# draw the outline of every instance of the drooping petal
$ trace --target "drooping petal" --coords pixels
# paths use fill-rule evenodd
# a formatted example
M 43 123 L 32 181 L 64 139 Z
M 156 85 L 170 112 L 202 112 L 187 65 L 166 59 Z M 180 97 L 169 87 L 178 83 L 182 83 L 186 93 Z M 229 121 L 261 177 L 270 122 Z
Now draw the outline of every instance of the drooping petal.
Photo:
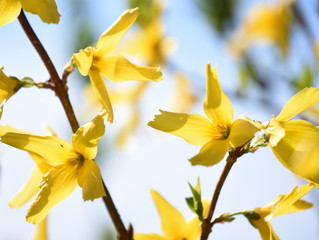
M 162 230 L 167 239 L 182 239 L 183 231 L 184 230 L 186 226 L 186 222 L 184 218 L 179 211 L 163 198 L 159 193 L 154 190 L 151 190 L 151 194 L 154 202 L 156 206 L 161 219 L 161 224 Z
M 0 0 L 0 17 L 1 15 L 0 22 L 0 27 L 12 21 L 17 18 L 21 10 L 21 4 L 20 0 L 9 0 L 11 1 L 6 0 L 2 0 L 1 2 Z
M 279 114 L 275 119 L 278 121 L 285 121 L 289 119 L 303 111 L 307 108 L 316 103 L 319 102 L 319 88 L 306 88 L 300 91 L 287 101 L 286 103 Z
M 319 184 L 319 171 L 317 167 L 319 163 L 319 152 L 318 148 L 319 140 L 319 129 L 314 126 L 310 123 L 303 120 L 293 119 L 282 124 L 285 131 L 285 135 L 272 150 L 279 161 L 287 168 L 291 171 L 305 179 Z
M 89 73 L 90 80 L 92 84 L 94 91 L 95 91 L 102 106 L 102 109 L 106 111 L 107 119 L 108 122 L 112 123 L 113 121 L 114 116 L 113 115 L 113 111 L 109 96 L 107 90 L 106 85 L 102 77 L 99 72 L 92 70 Z
M 60 14 L 59 14 L 55 0 L 44 0 L 46 1 L 40 0 L 20 0 L 22 6 L 24 10 L 30 13 L 39 15 L 39 16 L 43 22 L 50 23 L 58 23 L 60 19 Z
M 109 53 L 117 46 L 119 42 L 134 22 L 138 16 L 139 15 L 139 11 L 138 7 L 133 9 L 129 9 L 124 11 L 120 17 L 101 35 L 97 43 L 97 47 L 99 55 L 103 56 Z
M 217 69 L 215 66 L 212 70 L 209 63 L 206 66 L 206 97 L 204 103 L 204 110 L 206 114 L 214 123 L 218 124 L 220 123 L 226 125 L 230 125 L 232 121 L 233 117 L 233 109 L 232 105 L 230 101 L 223 91 L 218 80 Z
M 111 81 L 118 82 L 131 81 L 129 80 L 146 81 L 150 80 L 153 81 L 162 81 L 162 74 L 159 70 L 159 68 L 151 67 L 145 67 L 134 64 L 129 61 L 124 57 L 119 55 L 115 56 L 110 56 L 104 57 L 94 61 L 94 65 L 99 72 L 106 78 Z
M 40 136 L 31 134 L 22 130 L 16 129 L 12 127 L 8 126 L 0 126 L 0 141 L 7 144 L 19 149 L 26 151 L 30 153 L 36 154 L 44 158 L 48 164 L 52 165 L 56 165 L 62 163 L 66 160 L 70 159 L 77 158 L 77 156 L 68 142 L 64 140 L 57 137 L 51 136 Z
M 36 225 L 36 231 L 34 236 L 32 240 L 46 240 L 48 239 L 47 226 L 47 217 L 45 218 L 40 222 Z
M 271 213 L 264 219 L 268 221 L 277 216 L 281 215 L 295 212 L 307 209 L 313 206 L 314 205 L 310 203 L 302 200 L 299 200 L 305 195 L 313 188 L 313 184 L 306 184 L 308 185 L 304 185 L 299 188 L 296 186 L 290 193 L 281 195 L 276 199 L 274 201 L 276 202 Z M 270 203 L 269 205 L 273 204 L 274 203 Z
M 147 124 L 150 126 L 158 130 L 172 134 L 178 136 L 182 138 L 191 144 L 201 146 L 208 142 L 212 139 L 213 135 L 213 126 L 211 122 L 206 118 L 198 114 L 192 114 L 176 113 L 164 111 L 160 110 L 161 114 L 159 115 L 155 115 L 155 119 Z
M 91 69 L 93 62 L 93 58 L 94 50 L 92 47 L 88 47 L 83 50 L 82 48 L 78 53 L 72 55 L 73 59 L 75 62 L 77 66 L 79 71 L 83 76 L 87 76 L 89 73 L 90 67 Z
M 93 201 L 94 199 L 105 196 L 106 194 L 103 186 L 102 181 L 100 170 L 97 164 L 92 160 L 85 160 L 82 167 L 79 170 L 79 174 L 78 183 L 82 188 L 82 192 L 84 201 L 91 200 Z
M 229 144 L 227 140 L 214 140 L 214 139 L 204 145 L 200 150 L 200 152 L 189 160 L 190 161 L 192 165 L 197 165 L 212 166 L 220 162 L 223 158 L 228 150 L 229 146 Z
M 257 228 L 262 239 L 263 240 L 280 240 L 279 238 L 273 230 L 272 226 L 270 222 L 264 220 L 262 217 L 257 220 L 249 219 L 250 223 L 255 227 Z
M 34 197 L 36 193 L 40 190 L 39 183 L 40 183 L 43 176 L 43 175 L 39 168 L 35 167 L 32 171 L 30 178 L 28 179 L 26 183 L 16 195 L 10 200 L 9 205 L 12 208 L 18 208 L 25 204 L 28 201 L 33 197 Z
M 146 234 L 134 233 L 134 239 L 137 240 L 167 240 L 167 238 L 166 238 L 154 233 Z
M 261 126 L 259 128 L 259 124 L 253 121 L 246 117 L 240 117 L 242 118 L 238 118 L 232 123 L 230 133 L 228 139 L 231 144 L 235 147 L 241 146 L 246 143 L 253 138 L 255 133 L 259 130 L 260 130 Z
M 105 132 L 105 128 L 104 121 L 101 115 L 97 115 L 92 121 L 79 128 L 73 135 L 72 138 L 72 143 L 74 150 L 75 150 L 83 155 L 85 159 L 94 159 L 97 153 L 97 148 L 98 142 Z
M 40 190 L 35 199 L 28 210 L 26 217 L 26 221 L 33 223 L 38 223 L 46 217 L 48 213 L 54 206 L 67 198 L 74 190 L 77 184 L 78 174 L 77 168 L 70 165 L 64 165 L 57 168 L 53 168 L 44 176 L 42 181 L 40 185 Z

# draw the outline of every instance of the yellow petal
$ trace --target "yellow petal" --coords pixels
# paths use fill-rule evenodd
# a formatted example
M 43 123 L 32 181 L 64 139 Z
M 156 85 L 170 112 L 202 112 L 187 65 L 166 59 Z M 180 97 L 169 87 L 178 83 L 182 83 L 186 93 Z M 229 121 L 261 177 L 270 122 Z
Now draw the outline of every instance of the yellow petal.
M 47 228 L 47 218 L 44 218 L 43 220 L 36 225 L 36 232 L 32 240 L 46 240 L 48 239 Z
M 20 82 L 17 80 L 8 76 L 2 71 L 3 69 L 4 68 L 0 66 L 0 120 L 1 118 L 4 105 L 9 98 L 13 95 L 19 90 L 21 86 L 19 86 Z M 0 2 L 0 6 L 1 8 L 1 4 Z
M 52 166 L 47 163 L 46 159 L 36 154 L 32 153 L 30 154 L 33 160 L 39 169 L 42 173 L 42 175 L 46 174 L 51 168 Z
M 106 194 L 103 186 L 102 181 L 100 170 L 97 164 L 92 160 L 85 160 L 82 167 L 79 170 L 79 174 L 78 183 L 82 188 L 82 192 L 84 201 L 91 200 L 93 201 L 94 199 L 105 196 Z
M 272 150 L 279 161 L 287 168 L 291 171 L 300 176 L 310 181 L 315 181 L 313 182 L 319 183 L 319 169 L 313 166 L 318 166 L 319 162 L 318 154 L 319 155 L 318 149 L 319 139 L 319 130 L 309 122 L 302 120 L 294 119 L 283 123 L 282 125 L 285 130 L 285 135 Z
M 307 108 L 316 103 L 319 102 L 319 88 L 306 88 L 300 91 L 287 101 L 286 103 L 279 114 L 275 119 L 278 121 L 284 121 L 289 119 L 303 111 Z
M 0 66 L 0 101 L 3 101 L 4 99 L 8 99 L 21 87 L 17 85 L 21 84 L 20 83 L 20 81 L 6 75 L 3 71 L 3 67 Z
M 211 140 L 213 136 L 213 126 L 211 122 L 206 118 L 198 114 L 190 114 L 176 113 L 164 111 L 160 110 L 161 114 L 159 115 L 155 115 L 155 119 L 147 124 L 158 130 L 162 131 L 178 136 L 182 138 L 191 144 L 199 146 L 203 145 Z
M 249 220 L 253 226 L 257 228 L 262 239 L 263 240 L 279 240 L 278 236 L 277 236 L 273 230 L 272 226 L 271 226 L 270 222 L 266 221 L 265 221 L 262 217 L 257 220 L 253 220 L 251 219 Z
M 40 185 L 40 190 L 35 199 L 28 210 L 26 217 L 26 221 L 33 223 L 38 223 L 46 217 L 48 213 L 54 206 L 67 198 L 74 190 L 77 184 L 77 179 L 78 177 L 76 168 L 72 166 L 68 165 L 64 165 L 60 167 L 51 169 L 44 177 Z
M 161 219 L 161 224 L 162 230 L 167 239 L 182 239 L 183 231 L 184 230 L 186 226 L 186 222 L 184 218 L 179 211 L 164 199 L 159 193 L 154 190 L 151 190 L 151 194 Z
M 214 123 L 219 124 L 230 125 L 232 121 L 233 117 L 233 109 L 232 105 L 230 101 L 223 91 L 219 83 L 218 79 L 217 70 L 215 66 L 212 70 L 209 63 L 206 66 L 206 96 L 204 104 L 204 110 L 206 114 Z
M 199 239 L 199 238 L 201 234 L 201 222 L 198 218 L 197 216 L 193 218 L 188 222 L 186 227 L 184 231 L 184 237 L 183 239 L 195 240 Z
M 276 202 L 272 211 L 271 214 L 266 217 L 265 220 L 269 221 L 271 219 L 277 216 L 299 211 L 307 209 L 313 206 L 312 204 L 302 200 L 299 200 L 310 191 L 313 187 L 313 185 L 309 184 L 306 185 L 304 185 L 299 188 L 296 186 L 290 193 L 281 195 L 279 197 L 279 201 L 275 199 L 274 202 Z M 270 205 L 272 204 L 271 202 Z
M 197 165 L 212 166 L 220 162 L 223 158 L 228 150 L 229 144 L 227 140 L 211 140 L 211 141 L 205 144 L 200 150 L 200 152 L 189 160 L 190 161 L 192 165 Z
M 73 59 L 78 67 L 79 72 L 84 76 L 87 76 L 91 67 L 93 62 L 93 58 L 94 50 L 92 47 L 88 47 L 83 50 L 82 48 L 78 53 L 72 55 Z
M 0 22 L 0 27 L 12 21 L 17 18 L 21 10 L 21 4 L 20 0 L 3 0 L 1 1 L 0 2 L 0 17 L 1 15 Z
M 154 233 L 146 234 L 134 233 L 134 240 L 167 240 L 167 238 L 166 238 Z
M 90 80 L 92 84 L 94 90 L 97 95 L 99 100 L 102 105 L 102 109 L 106 111 L 107 119 L 108 122 L 112 123 L 114 118 L 113 113 L 112 105 L 111 104 L 107 90 L 106 85 L 102 77 L 99 72 L 91 70 L 89 73 Z
M 129 9 L 124 11 L 120 17 L 113 24 L 113 25 L 108 28 L 100 37 L 97 43 L 97 48 L 99 52 L 100 55 L 103 56 L 107 54 L 113 50 L 118 44 L 119 42 L 134 22 L 138 16 L 139 15 L 139 11 L 138 7 L 133 9 Z
M 39 15 L 39 16 L 43 22 L 50 23 L 58 23 L 60 19 L 60 15 L 58 11 L 57 6 L 54 0 L 44 0 L 46 1 L 40 0 L 20 0 L 22 6 L 24 10 L 30 13 Z
M 259 130 L 261 126 L 259 128 L 257 123 L 254 122 L 248 118 L 243 116 L 244 117 L 238 118 L 232 123 L 230 133 L 228 139 L 231 144 L 235 147 L 241 146 L 249 141 L 253 138 L 255 133 Z
M 31 134 L 22 130 L 16 129 L 12 127 L 8 126 L 0 126 L 0 134 L 1 138 L 0 141 L 7 144 L 19 149 L 26 151 L 30 153 L 38 155 L 45 159 L 48 164 L 52 165 L 56 165 L 64 162 L 69 159 L 74 159 L 78 157 L 68 142 L 64 140 L 57 137 L 51 136 L 40 136 Z
M 278 143 L 285 135 L 285 129 L 283 128 L 283 124 L 273 118 L 270 121 L 266 128 L 264 130 L 266 135 L 268 139 L 268 143 L 269 147 L 275 147 Z
M 101 115 L 97 115 L 92 121 L 79 128 L 73 135 L 72 138 L 72 143 L 74 150 L 75 150 L 83 155 L 85 159 L 94 159 L 97 153 L 97 148 L 98 142 L 105 132 L 105 127 L 103 119 Z
M 40 190 L 39 183 L 40 183 L 43 176 L 43 175 L 39 168 L 35 167 L 32 171 L 32 173 L 30 177 L 20 191 L 10 200 L 9 205 L 12 208 L 18 208 L 24 204 L 28 201 Z
M 162 81 L 162 74 L 159 70 L 159 68 L 151 67 L 145 67 L 134 64 L 129 61 L 124 57 L 119 55 L 115 56 L 110 56 L 104 57 L 94 61 L 94 65 L 97 71 L 101 73 L 104 77 L 111 81 L 118 82 L 128 81 L 132 80 L 141 81 L 149 81 L 147 80 L 156 81 Z

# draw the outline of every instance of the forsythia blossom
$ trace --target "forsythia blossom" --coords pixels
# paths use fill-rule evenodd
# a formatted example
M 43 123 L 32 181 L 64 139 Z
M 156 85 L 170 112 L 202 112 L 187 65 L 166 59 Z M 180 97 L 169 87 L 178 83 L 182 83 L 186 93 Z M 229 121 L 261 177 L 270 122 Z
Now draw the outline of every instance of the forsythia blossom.
M 192 218 L 191 220 L 187 222 L 181 213 L 174 207 L 163 198 L 160 194 L 153 190 L 150 191 L 161 219 L 161 226 L 164 236 L 154 233 L 146 234 L 134 233 L 134 240 L 169 240 L 176 239 L 181 240 L 179 239 L 195 240 L 199 239 L 201 233 L 201 229 L 200 224 L 201 223 L 197 217 Z
M 93 200 L 100 197 L 105 196 L 105 193 L 98 165 L 93 160 L 97 153 L 97 146 L 99 139 L 104 135 L 105 129 L 103 117 L 98 114 L 91 122 L 79 128 L 72 136 L 72 145 L 64 140 L 54 136 L 39 136 L 8 126 L 0 126 L 0 130 L 1 142 L 26 151 L 31 154 L 37 166 L 33 171 L 30 179 L 24 187 L 10 202 L 11 207 L 19 207 L 36 194 L 36 196 L 27 213 L 26 220 L 33 223 L 38 223 L 46 217 L 51 208 L 68 197 L 73 192 L 78 184 L 82 188 L 83 200 Z
M 228 150 L 235 147 L 242 146 L 253 138 L 255 133 L 259 130 L 257 123 L 254 122 L 246 117 L 239 117 L 233 120 L 233 108 L 230 101 L 221 88 L 218 79 L 216 68 L 211 69 L 210 64 L 206 65 L 206 98 L 204 104 L 204 110 L 209 119 L 197 114 L 191 114 L 177 113 L 162 111 L 160 115 L 156 115 L 154 120 L 147 124 L 156 129 L 181 137 L 192 145 L 203 146 L 198 154 L 190 159 L 192 165 L 199 165 L 212 166 L 222 160 Z
M 318 151 L 319 137 L 319 129 L 311 123 L 307 121 L 299 119 L 290 119 L 293 117 L 319 101 L 319 88 L 305 88 L 296 94 L 286 103 L 277 117 L 273 118 L 267 123 L 265 125 L 264 132 L 269 146 L 279 161 L 287 168 L 296 174 L 312 182 L 319 183 L 319 171 L 317 166 L 319 165 Z
M 236 56 L 240 56 L 245 53 L 245 52 L 250 45 L 257 43 L 273 43 L 277 45 L 280 49 L 283 56 L 287 54 L 290 30 L 290 28 L 292 21 L 291 5 L 293 4 L 294 0 L 280 0 L 276 5 L 266 4 L 259 4 L 255 6 L 246 14 L 241 26 L 237 30 L 233 38 L 230 43 L 230 47 L 233 52 Z
M 39 15 L 42 21 L 48 23 L 58 23 L 60 18 L 60 14 L 59 14 L 55 0 L 0 0 L 0 27 L 16 19 L 22 10 L 22 9 L 30 13 Z
M 112 54 L 112 52 L 127 31 L 135 21 L 139 13 L 138 7 L 134 9 L 126 10 L 112 26 L 101 35 L 95 47 L 90 46 L 76 54 L 73 54 L 73 58 L 80 72 L 84 76 L 89 75 L 93 87 L 102 105 L 103 110 L 105 110 L 107 115 L 107 120 L 112 123 L 113 119 L 113 112 L 110 100 L 107 92 L 105 83 L 102 76 L 114 82 L 121 82 L 131 80 L 137 80 L 142 81 L 149 80 L 158 81 L 162 80 L 162 75 L 158 68 L 138 66 L 130 62 L 122 56 Z
M 276 234 L 273 230 L 272 226 L 269 221 L 274 217 L 286 214 L 304 210 L 312 207 L 314 205 L 310 203 L 299 199 L 305 195 L 312 189 L 313 185 L 307 184 L 309 185 L 304 185 L 299 188 L 295 187 L 290 193 L 280 195 L 270 203 L 264 207 L 256 208 L 242 212 L 253 226 L 258 229 L 261 236 L 262 240 L 280 240 Z

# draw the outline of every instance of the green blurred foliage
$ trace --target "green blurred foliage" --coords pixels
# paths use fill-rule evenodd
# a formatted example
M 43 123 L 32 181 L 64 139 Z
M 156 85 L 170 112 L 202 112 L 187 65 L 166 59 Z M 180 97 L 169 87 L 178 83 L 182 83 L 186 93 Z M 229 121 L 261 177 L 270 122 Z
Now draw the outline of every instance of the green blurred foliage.
M 201 12 L 205 17 L 209 25 L 213 27 L 217 32 L 218 33 L 222 35 L 226 34 L 233 26 L 235 9 L 237 8 L 237 4 L 238 0 L 195 0 L 197 5 Z
M 158 16 L 161 14 L 163 5 L 162 7 L 160 1 L 152 0 L 128 0 L 128 7 L 131 8 L 139 7 L 141 13 L 139 17 L 138 17 L 136 21 L 142 28 L 147 26 L 149 24 L 155 19 L 158 19 Z
M 308 87 L 312 86 L 313 82 L 314 74 L 311 68 L 307 65 L 306 64 L 300 74 L 293 79 L 292 84 L 297 92 L 298 91 L 299 91 L 306 87 Z

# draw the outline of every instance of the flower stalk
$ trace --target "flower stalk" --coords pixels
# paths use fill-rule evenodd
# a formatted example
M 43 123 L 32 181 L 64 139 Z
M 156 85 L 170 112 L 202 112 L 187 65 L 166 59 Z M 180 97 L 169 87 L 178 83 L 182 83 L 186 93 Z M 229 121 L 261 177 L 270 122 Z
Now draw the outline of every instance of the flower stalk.
M 201 226 L 202 228 L 202 232 L 200 240 L 207 240 L 210 233 L 215 222 L 213 221 L 212 223 L 212 219 L 221 191 L 227 177 L 233 165 L 237 160 L 239 157 L 248 152 L 247 151 L 244 147 L 238 147 L 230 151 L 226 160 L 226 163 L 218 181 L 216 185 L 215 189 L 209 208 L 207 216 L 204 219 Z

